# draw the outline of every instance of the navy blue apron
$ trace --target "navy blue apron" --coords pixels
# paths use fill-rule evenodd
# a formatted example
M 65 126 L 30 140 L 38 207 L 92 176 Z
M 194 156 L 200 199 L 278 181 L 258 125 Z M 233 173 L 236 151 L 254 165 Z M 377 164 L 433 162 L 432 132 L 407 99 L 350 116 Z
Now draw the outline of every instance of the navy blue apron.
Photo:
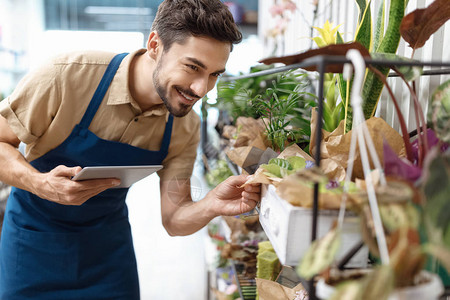
M 24 190 L 13 188 L 8 199 L 0 245 L 0 300 L 17 299 L 75 300 L 88 299 L 139 299 L 139 286 L 136 262 L 125 200 L 128 189 L 124 188 L 107 190 L 90 199 L 80 206 L 66 206 L 42 199 Z M 122 60 L 126 53 L 115 56 L 109 65 L 80 123 L 76 125 L 70 135 L 62 144 L 30 163 L 41 172 L 47 172 L 59 165 L 74 166 L 128 165 L 144 165 L 161 164 L 167 153 L 172 131 L 173 116 L 171 114 L 166 125 L 160 151 L 149 151 L 126 144 L 102 139 L 88 130 L 90 124 Z

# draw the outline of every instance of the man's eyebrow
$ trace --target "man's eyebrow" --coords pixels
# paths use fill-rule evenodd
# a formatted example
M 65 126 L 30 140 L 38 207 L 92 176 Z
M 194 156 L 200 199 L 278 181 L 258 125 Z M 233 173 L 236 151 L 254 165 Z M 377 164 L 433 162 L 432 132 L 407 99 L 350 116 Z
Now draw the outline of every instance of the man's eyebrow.
M 195 58 L 191 57 L 186 57 L 186 59 L 197 65 L 203 69 L 206 69 L 206 65 L 199 60 Z M 225 69 L 220 69 L 222 70 L 219 70 L 213 73 L 224 73 L 225 71 Z

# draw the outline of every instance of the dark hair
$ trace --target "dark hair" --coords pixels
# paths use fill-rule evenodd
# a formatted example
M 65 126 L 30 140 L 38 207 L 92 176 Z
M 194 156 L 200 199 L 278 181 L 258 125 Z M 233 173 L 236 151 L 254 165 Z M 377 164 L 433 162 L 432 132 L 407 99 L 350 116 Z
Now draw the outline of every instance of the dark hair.
M 157 32 L 164 46 L 166 52 L 174 42 L 183 43 L 189 36 L 207 36 L 223 42 L 229 42 L 232 50 L 233 45 L 242 41 L 242 35 L 234 21 L 233 17 L 227 6 L 219 0 L 166 0 L 161 3 L 159 7 L 152 25 L 152 30 Z

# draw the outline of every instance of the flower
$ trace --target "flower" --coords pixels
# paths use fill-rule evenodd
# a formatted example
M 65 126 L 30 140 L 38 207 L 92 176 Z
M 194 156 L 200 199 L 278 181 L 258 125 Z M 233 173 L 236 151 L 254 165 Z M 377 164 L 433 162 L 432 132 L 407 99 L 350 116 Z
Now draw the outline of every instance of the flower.
M 278 15 L 282 15 L 284 11 L 284 9 L 282 5 L 274 4 L 274 5 L 270 7 L 269 11 L 274 18 Z
M 297 8 L 296 4 L 292 1 L 288 0 L 284 0 L 282 6 L 284 10 L 287 10 L 292 12 L 296 12 L 295 11 Z

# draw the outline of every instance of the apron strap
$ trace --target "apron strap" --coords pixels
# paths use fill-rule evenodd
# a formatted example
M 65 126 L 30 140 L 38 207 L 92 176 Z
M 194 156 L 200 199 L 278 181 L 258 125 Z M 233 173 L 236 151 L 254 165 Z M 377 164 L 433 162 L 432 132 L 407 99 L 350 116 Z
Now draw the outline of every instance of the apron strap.
M 87 129 L 89 126 L 103 99 L 105 94 L 108 89 L 111 82 L 114 77 L 117 70 L 120 64 L 123 59 L 128 53 L 122 53 L 116 55 L 111 61 L 108 66 L 95 92 L 85 113 L 80 123 L 80 126 Z
M 171 139 L 172 128 L 173 122 L 173 115 L 169 113 L 169 117 L 165 127 L 164 136 L 163 134 L 163 139 L 160 151 L 164 153 L 167 153 Z

